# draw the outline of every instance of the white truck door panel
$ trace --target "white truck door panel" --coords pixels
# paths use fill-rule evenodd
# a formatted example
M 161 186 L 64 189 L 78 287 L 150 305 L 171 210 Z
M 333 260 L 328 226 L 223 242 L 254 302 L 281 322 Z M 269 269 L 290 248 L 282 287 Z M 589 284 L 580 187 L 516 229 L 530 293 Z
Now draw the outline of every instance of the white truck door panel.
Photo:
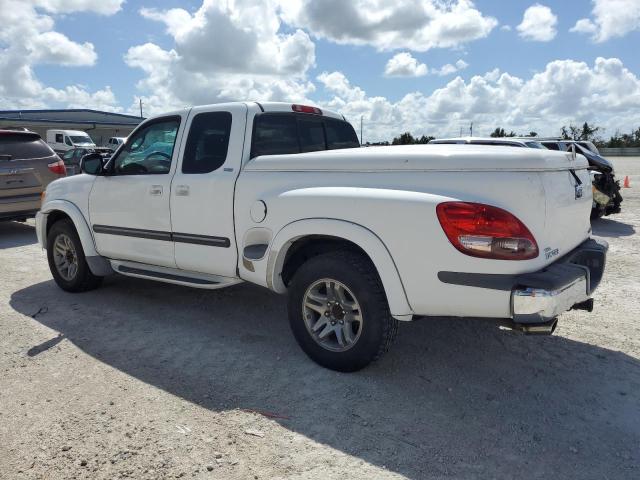
M 244 104 L 222 104 L 191 109 L 180 151 L 181 161 L 173 178 L 170 201 L 176 264 L 179 269 L 231 277 L 236 276 L 237 254 L 235 242 L 233 208 L 235 181 L 239 173 L 244 143 L 247 108 Z
M 172 177 L 176 167 L 181 134 L 187 116 L 173 115 L 156 119 L 140 127 L 131 137 L 131 141 L 112 158 L 110 175 L 97 177 L 89 198 L 90 221 L 96 244 L 98 254 L 112 259 L 127 260 L 149 264 L 175 268 L 174 245 L 171 233 L 170 198 Z

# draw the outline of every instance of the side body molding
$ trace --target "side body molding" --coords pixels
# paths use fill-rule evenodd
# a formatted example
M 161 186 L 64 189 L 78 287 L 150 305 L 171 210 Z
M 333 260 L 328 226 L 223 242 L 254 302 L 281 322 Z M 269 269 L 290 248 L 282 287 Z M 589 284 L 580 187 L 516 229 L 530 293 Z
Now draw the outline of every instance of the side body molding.
M 306 236 L 315 235 L 329 236 L 351 241 L 364 250 L 372 261 L 378 272 L 382 282 L 392 315 L 399 320 L 411 320 L 413 313 L 406 296 L 405 290 L 396 266 L 390 253 L 380 238 L 370 230 L 360 225 L 343 220 L 322 218 L 295 221 L 285 226 L 277 233 L 270 246 L 267 269 L 267 286 L 278 293 L 285 293 L 287 289 L 282 280 L 281 274 L 286 256 L 288 250 L 295 241 Z

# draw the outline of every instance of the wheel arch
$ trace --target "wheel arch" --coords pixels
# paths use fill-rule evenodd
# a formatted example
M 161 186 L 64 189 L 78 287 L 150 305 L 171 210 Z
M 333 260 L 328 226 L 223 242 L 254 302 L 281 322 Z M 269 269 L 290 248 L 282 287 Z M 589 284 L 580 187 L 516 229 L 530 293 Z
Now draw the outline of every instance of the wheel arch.
M 74 204 L 65 200 L 54 200 L 45 204 L 41 211 L 42 215 L 42 223 L 39 227 L 42 235 L 43 243 L 43 247 L 46 248 L 46 243 L 47 235 L 52 225 L 59 220 L 66 218 L 70 219 L 74 225 L 82 244 L 83 250 L 86 257 L 99 256 L 95 248 L 94 240 L 88 225 L 80 209 Z
M 292 222 L 281 229 L 271 243 L 268 259 L 267 274 L 267 286 L 278 293 L 286 293 L 287 284 L 297 269 L 308 257 L 329 251 L 347 248 L 363 253 L 371 262 L 376 269 L 381 280 L 392 316 L 401 320 L 410 320 L 413 314 L 410 306 L 397 268 L 389 251 L 380 238 L 372 231 L 358 224 L 338 219 L 308 219 Z

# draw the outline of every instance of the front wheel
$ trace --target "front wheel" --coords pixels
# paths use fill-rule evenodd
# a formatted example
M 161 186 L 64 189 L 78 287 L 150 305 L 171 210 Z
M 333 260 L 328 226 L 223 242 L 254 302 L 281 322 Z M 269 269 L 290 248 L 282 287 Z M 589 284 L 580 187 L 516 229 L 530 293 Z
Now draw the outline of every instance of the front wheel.
M 94 275 L 90 270 L 85 257 L 79 237 L 73 224 L 70 220 L 64 219 L 53 224 L 47 236 L 47 254 L 50 270 L 58 286 L 68 292 L 81 292 L 95 289 L 101 284 L 103 277 Z
M 308 356 L 317 363 L 329 369 L 345 372 L 358 371 L 385 353 L 397 334 L 397 321 L 391 317 L 385 294 L 376 270 L 367 257 L 354 252 L 338 251 L 313 257 L 301 266 L 294 276 L 289 287 L 288 314 L 291 328 L 297 341 Z

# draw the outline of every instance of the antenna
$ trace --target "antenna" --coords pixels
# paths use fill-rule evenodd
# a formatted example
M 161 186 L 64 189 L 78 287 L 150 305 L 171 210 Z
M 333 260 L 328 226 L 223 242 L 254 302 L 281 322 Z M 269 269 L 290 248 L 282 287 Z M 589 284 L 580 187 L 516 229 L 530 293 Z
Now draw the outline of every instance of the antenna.
M 363 116 L 361 115 L 360 135 L 360 144 L 363 145 Z
M 143 106 L 142 108 L 143 103 L 141 97 L 139 100 L 140 113 L 140 117 L 143 118 Z
M 473 122 L 471 122 L 470 127 L 470 136 L 473 137 Z

